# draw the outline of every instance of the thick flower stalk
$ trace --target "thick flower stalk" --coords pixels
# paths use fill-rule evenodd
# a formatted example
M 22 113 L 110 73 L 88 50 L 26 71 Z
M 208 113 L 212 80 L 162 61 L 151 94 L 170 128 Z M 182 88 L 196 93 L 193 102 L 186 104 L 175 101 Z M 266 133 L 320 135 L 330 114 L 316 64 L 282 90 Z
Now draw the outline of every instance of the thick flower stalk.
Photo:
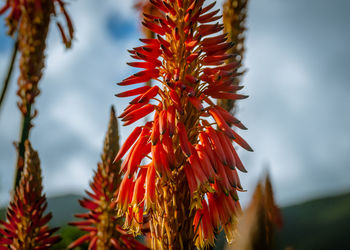
M 229 241 L 233 239 L 237 213 L 240 209 L 237 191 L 242 190 L 237 171 L 246 171 L 232 143 L 233 142 L 250 151 L 250 146 L 229 126 L 232 124 L 241 129 L 245 129 L 242 123 L 228 112 L 214 103 L 215 99 L 243 99 L 248 96 L 235 93 L 243 87 L 233 85 L 235 63 L 225 62 L 233 56 L 227 52 L 233 45 L 227 41 L 226 34 L 218 33 L 223 30 L 223 25 L 216 22 L 222 17 L 217 15 L 218 10 L 213 10 L 215 3 L 204 6 L 204 0 L 152 0 L 150 1 L 162 14 L 158 16 L 144 14 L 145 18 L 142 25 L 158 35 L 153 39 L 141 39 L 143 45 L 130 51 L 132 58 L 139 60 L 128 64 L 143 70 L 123 80 L 119 85 L 123 86 L 141 84 L 152 79 L 160 84 L 152 87 L 142 85 L 117 95 L 119 97 L 136 96 L 120 116 L 125 125 L 129 125 L 154 112 L 153 120 L 135 128 L 126 140 L 115 159 L 117 161 L 126 155 L 120 170 L 124 175 L 117 198 L 119 214 L 126 214 L 127 220 L 126 226 L 135 233 L 140 233 L 143 212 L 150 216 L 150 226 L 152 238 L 152 247 L 158 249 L 192 249 L 196 246 L 202 248 L 214 244 L 214 232 L 223 228 Z
M 107 250 L 114 249 L 148 249 L 137 241 L 122 228 L 122 219 L 116 217 L 113 199 L 115 192 L 119 186 L 121 181 L 121 176 L 119 172 L 120 168 L 120 162 L 112 162 L 119 149 L 119 144 L 118 125 L 113 107 L 111 111 L 109 124 L 104 143 L 103 152 L 101 156 L 101 161 L 98 165 L 97 170 L 90 185 L 92 192 L 86 191 L 89 197 L 80 201 L 81 206 L 89 210 L 86 214 L 77 214 L 76 217 L 84 219 L 78 222 L 74 222 L 69 224 L 76 226 L 87 233 L 72 243 L 68 248 L 74 248 L 86 242 L 89 242 L 89 249 Z
M 69 36 L 66 35 L 61 24 L 57 23 L 66 47 L 70 47 L 73 34 L 73 27 L 69 17 L 65 9 L 64 3 L 60 0 L 6 0 L 5 4 L 0 10 L 0 15 L 8 11 L 9 13 L 6 19 L 9 34 L 12 35 L 17 31 L 18 37 L 20 57 L 19 68 L 20 66 L 20 74 L 18 80 L 18 89 L 17 94 L 20 99 L 18 106 L 22 114 L 22 126 L 20 134 L 20 140 L 18 144 L 18 149 L 17 168 L 15 176 L 15 186 L 18 184 L 24 161 L 24 143 L 29 137 L 30 128 L 32 127 L 31 121 L 37 112 L 31 109 L 36 97 L 39 93 L 38 83 L 42 76 L 42 72 L 45 62 L 45 55 L 46 39 L 50 22 L 51 16 L 56 14 L 56 7 L 59 7 L 67 22 Z
M 20 183 L 16 190 L 13 198 L 9 205 L 6 217 L 8 221 L 0 221 L 0 249 L 28 250 L 37 249 L 49 249 L 55 243 L 60 240 L 60 236 L 53 236 L 53 234 L 58 228 L 49 229 L 47 225 L 52 216 L 51 213 L 44 215 L 47 205 L 46 198 L 43 192 L 40 164 L 38 153 L 32 149 L 29 141 L 26 141 L 25 146 L 25 164 Z
M 245 34 L 246 29 L 245 25 L 247 14 L 247 10 L 248 0 L 226 0 L 223 11 L 224 31 L 228 33 L 229 40 L 233 43 L 230 51 L 234 56 L 227 61 L 236 63 L 236 70 L 235 72 L 236 76 L 233 82 L 234 85 L 239 86 L 243 75 L 246 72 L 243 66 L 243 62 L 245 50 Z M 235 100 L 225 99 L 227 100 L 218 100 L 218 105 L 219 105 L 229 111 L 235 111 Z

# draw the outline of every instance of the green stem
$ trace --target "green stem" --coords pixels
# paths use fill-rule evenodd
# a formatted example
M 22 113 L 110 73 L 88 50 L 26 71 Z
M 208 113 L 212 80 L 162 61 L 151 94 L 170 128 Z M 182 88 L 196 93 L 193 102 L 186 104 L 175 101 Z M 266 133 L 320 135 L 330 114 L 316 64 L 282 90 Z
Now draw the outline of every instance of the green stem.
M 10 82 L 13 71 L 14 66 L 17 53 L 18 49 L 18 40 L 17 37 L 13 47 L 11 59 L 8 69 L 8 71 L 5 79 L 4 82 L 1 93 L 0 100 L 0 111 L 2 106 L 2 105 L 6 95 L 9 83 Z
M 18 151 L 16 167 L 15 168 L 14 182 L 14 186 L 13 190 L 15 190 L 17 186 L 18 186 L 20 181 L 21 175 L 24 165 L 24 157 L 25 149 L 24 142 L 28 139 L 31 126 L 31 117 L 32 119 L 31 112 L 31 103 L 30 103 L 26 105 L 26 114 L 22 116 L 21 126 L 20 139 L 17 150 Z

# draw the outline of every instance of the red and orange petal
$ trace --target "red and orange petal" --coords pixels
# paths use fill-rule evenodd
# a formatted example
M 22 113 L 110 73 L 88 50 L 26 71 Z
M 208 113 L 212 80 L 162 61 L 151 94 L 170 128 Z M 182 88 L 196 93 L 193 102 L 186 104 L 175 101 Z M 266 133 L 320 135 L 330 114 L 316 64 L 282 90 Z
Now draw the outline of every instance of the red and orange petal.
M 193 224 L 194 229 L 197 231 L 197 235 L 196 245 L 201 248 L 203 248 L 209 245 L 214 245 L 215 236 L 214 233 L 214 227 L 213 223 L 207 202 L 204 200 L 202 200 L 202 208 L 197 209 Z

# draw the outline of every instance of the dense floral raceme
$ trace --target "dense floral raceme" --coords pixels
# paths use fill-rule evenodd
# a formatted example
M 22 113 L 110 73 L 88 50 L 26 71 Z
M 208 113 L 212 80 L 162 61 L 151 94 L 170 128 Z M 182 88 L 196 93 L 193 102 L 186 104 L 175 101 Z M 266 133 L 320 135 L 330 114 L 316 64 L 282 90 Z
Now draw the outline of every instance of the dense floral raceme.
M 227 34 L 218 33 L 223 30 L 223 25 L 215 21 L 221 19 L 217 10 L 213 10 L 215 3 L 205 5 L 203 0 L 151 0 L 150 2 L 162 13 L 157 16 L 144 13 L 143 25 L 157 35 L 155 39 L 140 39 L 143 45 L 130 50 L 131 57 L 138 60 L 127 64 L 143 70 L 119 82 L 120 86 L 136 86 L 116 96 L 121 97 L 135 97 L 120 116 L 125 125 L 129 125 L 152 113 L 153 120 L 135 128 L 126 140 L 115 159 L 117 161 L 126 156 L 120 169 L 124 175 L 117 198 L 119 213 L 126 214 L 127 224 L 132 232 L 140 233 L 143 212 L 149 214 L 153 248 L 180 249 L 185 246 L 191 248 L 193 243 L 201 248 L 214 244 L 214 233 L 223 228 L 229 241 L 233 240 L 236 221 L 236 215 L 240 210 L 237 192 L 242 190 L 237 171 L 246 172 L 232 142 L 251 152 L 251 147 L 230 126 L 246 130 L 244 125 L 227 111 L 215 104 L 216 100 L 223 99 L 237 100 L 247 98 L 247 96 L 235 93 L 243 87 L 234 85 L 236 63 L 227 63 L 227 59 L 233 56 L 227 52 L 234 44 L 227 41 Z M 143 84 L 151 79 L 159 84 L 150 87 Z
M 118 124 L 113 107 L 111 111 L 110 121 L 104 143 L 103 153 L 101 157 L 102 161 L 98 165 L 97 171 L 94 176 L 93 181 L 90 185 L 92 192 L 86 191 L 89 197 L 80 201 L 81 206 L 89 210 L 86 214 L 78 214 L 75 216 L 84 220 L 77 222 L 69 223 L 88 233 L 82 236 L 71 244 L 68 248 L 74 248 L 86 242 L 89 242 L 89 249 L 107 250 L 114 249 L 148 249 L 136 240 L 122 228 L 122 219 L 116 217 L 114 210 L 114 204 L 112 200 L 115 192 L 119 186 L 121 181 L 121 177 L 119 173 L 120 167 L 120 161 L 113 163 L 113 159 L 119 149 L 119 145 Z
M 51 213 L 44 215 L 45 210 L 47 206 L 45 195 L 42 194 L 42 181 L 39 157 L 36 151 L 33 150 L 28 140 L 26 141 L 25 164 L 20 183 L 16 190 L 13 198 L 7 210 L 6 221 L 0 221 L 0 249 L 13 249 L 17 250 L 22 249 L 50 249 L 51 246 L 61 238 L 52 235 L 58 228 L 49 229 L 47 225 L 52 216 Z

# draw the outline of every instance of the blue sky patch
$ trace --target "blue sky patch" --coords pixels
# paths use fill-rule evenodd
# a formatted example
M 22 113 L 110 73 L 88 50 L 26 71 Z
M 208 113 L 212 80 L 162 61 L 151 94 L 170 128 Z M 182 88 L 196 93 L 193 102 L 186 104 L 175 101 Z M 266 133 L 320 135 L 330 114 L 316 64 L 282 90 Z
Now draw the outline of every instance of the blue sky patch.
M 7 27 L 5 25 L 4 20 L 1 20 L 0 23 L 0 52 L 6 51 L 6 50 L 10 49 L 12 43 L 12 39 L 7 35 Z
M 117 13 L 111 13 L 113 14 L 109 14 L 106 20 L 106 27 L 110 36 L 117 40 L 120 39 L 126 38 L 130 36 L 137 31 L 136 22 L 132 22 L 120 18 Z

